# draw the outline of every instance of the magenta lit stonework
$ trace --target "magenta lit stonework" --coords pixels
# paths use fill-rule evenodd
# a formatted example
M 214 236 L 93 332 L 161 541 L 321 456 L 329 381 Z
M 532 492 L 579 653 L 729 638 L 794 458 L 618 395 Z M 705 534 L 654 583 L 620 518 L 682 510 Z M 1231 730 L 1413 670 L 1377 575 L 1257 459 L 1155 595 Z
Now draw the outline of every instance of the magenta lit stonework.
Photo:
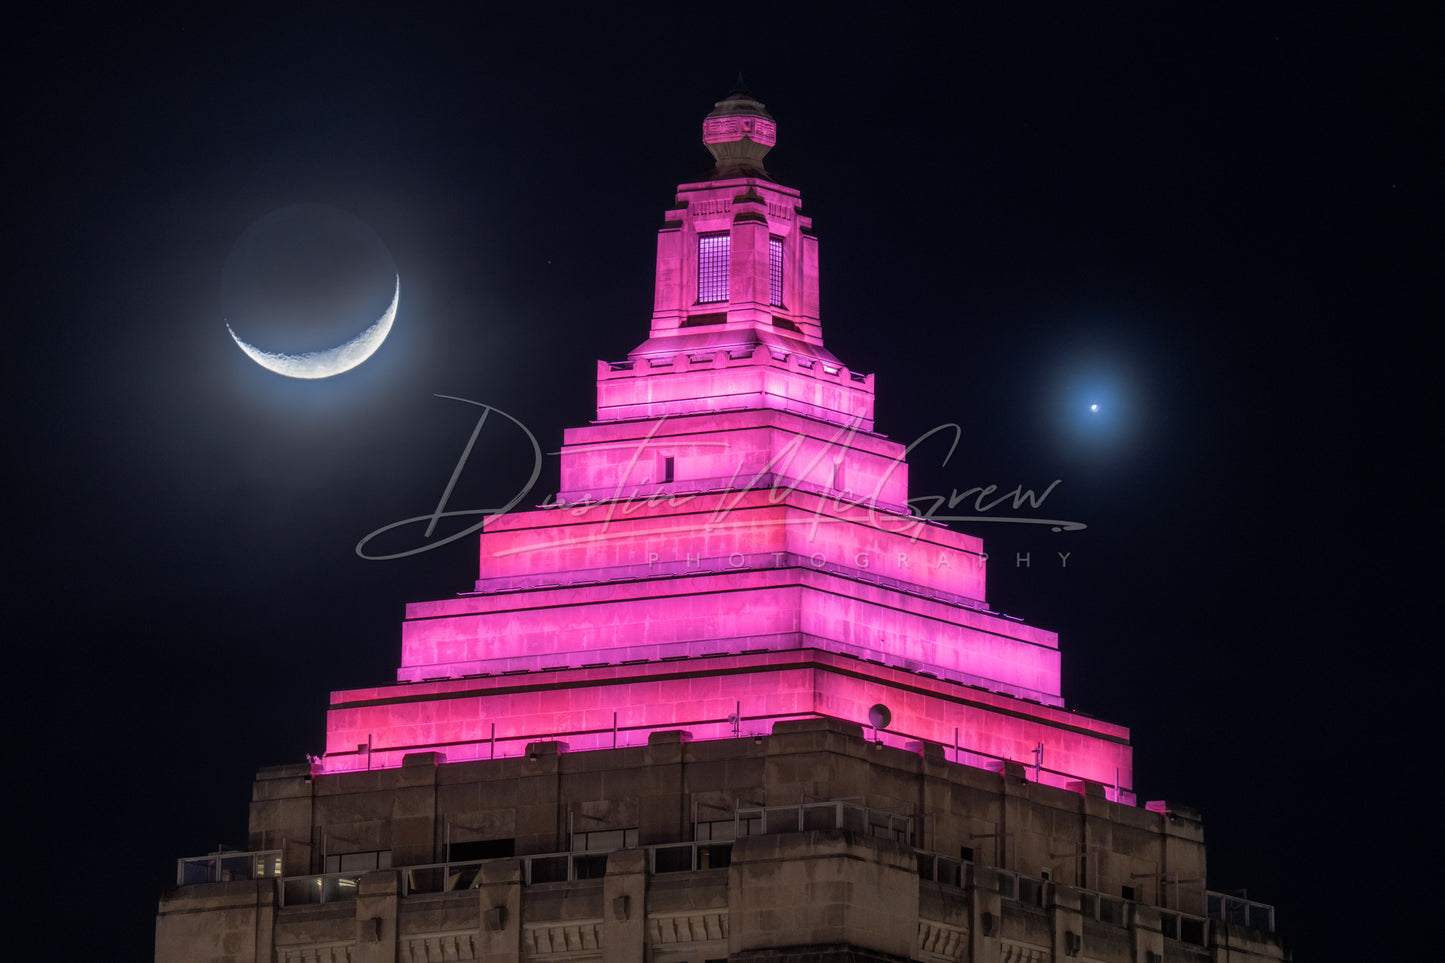
M 771 181 L 761 163 L 777 132 L 762 104 L 736 93 L 707 117 L 703 137 L 719 163 L 713 179 L 680 185 L 658 233 L 655 294 L 649 336 L 620 362 L 598 362 L 596 420 L 564 433 L 557 504 L 489 519 L 480 538 L 480 565 L 474 593 L 407 606 L 397 685 L 332 693 L 323 769 L 328 772 L 398 766 L 409 753 L 437 751 L 451 761 L 518 755 L 531 743 L 557 740 L 573 751 L 645 744 L 651 732 L 682 729 L 698 740 L 766 736 L 775 722 L 828 716 L 867 725 L 870 706 L 887 705 L 892 722 L 868 736 L 898 749 L 940 744 L 951 762 L 989 768 L 1023 762 L 1029 778 L 1063 788 L 1102 783 L 1111 797 L 1132 802 L 1132 753 L 1126 728 L 1077 715 L 1064 708 L 1057 635 L 1003 617 L 988 608 L 983 541 L 910 515 L 903 446 L 874 432 L 874 377 L 851 370 L 824 347 L 818 292 L 818 243 L 797 191 Z M 727 300 L 705 302 L 699 295 L 699 238 L 727 234 Z M 781 300 L 775 254 L 782 251 Z
M 738 140 L 745 136 L 760 144 L 772 147 L 776 142 L 776 127 L 772 121 L 749 117 L 726 117 L 724 118 L 710 118 L 704 122 L 704 139 L 706 143 L 715 143 L 725 141 Z

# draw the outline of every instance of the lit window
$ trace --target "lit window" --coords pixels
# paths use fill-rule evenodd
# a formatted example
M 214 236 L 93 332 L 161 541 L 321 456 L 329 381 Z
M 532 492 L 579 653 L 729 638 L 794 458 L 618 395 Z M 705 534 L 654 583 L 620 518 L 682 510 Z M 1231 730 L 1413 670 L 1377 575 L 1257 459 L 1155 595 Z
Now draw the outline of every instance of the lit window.
M 783 243 L 782 238 L 773 235 L 769 239 L 769 306 L 783 306 Z
M 703 235 L 699 237 L 698 299 L 702 303 L 726 301 L 729 297 L 729 273 L 730 235 L 726 233 Z

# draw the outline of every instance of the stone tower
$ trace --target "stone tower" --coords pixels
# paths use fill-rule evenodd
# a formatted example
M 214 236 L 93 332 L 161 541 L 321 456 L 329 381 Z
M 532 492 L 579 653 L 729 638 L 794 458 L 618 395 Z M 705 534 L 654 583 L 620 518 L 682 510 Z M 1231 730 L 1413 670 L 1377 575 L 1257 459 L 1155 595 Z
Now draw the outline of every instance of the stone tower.
M 736 91 L 705 117 L 702 138 L 717 164 L 709 180 L 680 184 L 658 232 L 654 305 L 647 337 L 620 362 L 598 362 L 596 419 L 565 432 L 556 502 L 486 520 L 474 592 L 407 606 L 396 683 L 332 693 L 324 754 L 308 765 L 263 770 L 252 802 L 250 852 L 182 860 L 178 888 L 161 903 L 158 960 L 595 960 L 662 963 L 810 959 L 922 961 L 1088 959 L 1284 959 L 1265 906 L 1208 894 L 1199 814 L 1172 803 L 1136 808 L 1128 729 L 1069 712 L 1063 701 L 1057 636 L 990 610 L 982 542 L 909 513 L 904 446 L 874 431 L 874 382 L 824 347 L 817 240 L 797 190 L 774 182 L 763 165 L 778 129 L 761 102 Z
M 437 750 L 450 761 L 516 756 L 531 741 L 561 741 L 572 751 L 642 744 L 652 732 L 681 729 L 702 740 L 766 731 L 776 722 L 821 717 L 868 724 L 875 705 L 890 716 L 869 735 L 895 747 L 924 741 L 947 747 L 949 760 L 986 768 L 1027 761 L 1030 779 L 1063 788 L 1088 781 L 1124 801 L 1133 782 L 1127 729 L 1068 713 L 1061 694 L 1057 636 L 991 612 L 985 599 L 986 561 L 981 541 L 909 514 L 904 446 L 874 432 L 874 378 L 851 369 L 825 348 L 818 295 L 818 242 L 797 190 L 771 181 L 762 165 L 777 129 L 761 103 L 734 93 L 706 117 L 702 137 L 719 164 L 711 180 L 680 185 L 658 235 L 654 305 L 648 337 L 620 362 L 598 362 L 596 420 L 565 432 L 556 504 L 489 519 L 480 540 L 480 574 L 472 594 L 408 606 L 397 686 L 333 694 L 322 773 L 397 766 L 408 753 Z

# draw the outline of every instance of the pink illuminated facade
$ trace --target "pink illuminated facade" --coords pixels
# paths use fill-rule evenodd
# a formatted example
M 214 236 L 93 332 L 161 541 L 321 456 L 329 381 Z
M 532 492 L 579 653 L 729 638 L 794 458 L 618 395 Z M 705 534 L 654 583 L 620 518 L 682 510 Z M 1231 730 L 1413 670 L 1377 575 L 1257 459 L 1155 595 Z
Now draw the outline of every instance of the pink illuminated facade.
M 575 751 L 646 744 L 651 733 L 683 729 L 694 739 L 722 739 L 768 732 L 777 722 L 828 717 L 868 725 L 872 707 L 884 706 L 890 721 L 868 733 L 883 745 L 942 745 L 950 761 L 1000 771 L 1007 762 L 1025 763 L 1031 780 L 1080 791 L 1093 782 L 1115 801 L 1132 801 L 1132 760 L 1127 728 L 1071 714 L 1063 704 L 1057 636 L 990 611 L 982 541 L 910 515 L 903 446 L 874 431 L 874 378 L 852 370 L 825 348 L 820 308 L 818 242 L 797 191 L 772 181 L 762 163 L 777 130 L 760 103 L 741 95 L 723 101 L 704 123 L 704 140 L 718 162 L 713 179 L 680 185 L 658 235 L 654 305 L 648 337 L 620 362 L 598 362 L 596 420 L 565 432 L 556 504 L 489 519 L 480 540 L 480 571 L 472 594 L 408 606 L 397 685 L 332 693 L 322 773 L 397 767 L 408 754 L 437 751 L 450 761 L 515 757 L 533 742 L 556 741 Z
M 1208 890 L 1202 820 L 1191 807 L 1157 800 L 1135 806 L 1129 730 L 1066 709 L 1057 636 L 990 610 L 982 541 L 910 514 L 904 447 L 873 431 L 874 377 L 854 372 L 824 347 L 818 291 L 818 246 L 796 191 L 773 182 L 762 165 L 777 129 L 761 103 L 737 92 L 705 118 L 702 137 L 718 162 L 712 179 L 681 185 L 659 231 L 654 305 L 649 336 L 621 362 L 598 363 L 596 420 L 565 432 L 555 503 L 486 520 L 472 592 L 407 606 L 396 682 L 332 693 L 323 756 L 258 772 L 250 806 L 249 849 L 182 859 L 157 915 L 157 963 L 902 963 L 1275 962 L 1289 959 L 1268 905 Z

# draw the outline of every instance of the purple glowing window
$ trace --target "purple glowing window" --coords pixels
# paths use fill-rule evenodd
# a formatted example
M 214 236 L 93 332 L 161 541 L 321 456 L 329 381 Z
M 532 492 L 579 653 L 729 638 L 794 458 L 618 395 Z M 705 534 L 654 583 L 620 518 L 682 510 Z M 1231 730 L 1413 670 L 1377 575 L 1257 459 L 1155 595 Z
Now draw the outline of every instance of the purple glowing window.
M 729 297 L 730 234 L 726 233 L 699 235 L 698 301 L 702 303 L 726 301 Z
M 769 306 L 783 306 L 783 243 L 782 238 L 773 235 L 769 239 Z

